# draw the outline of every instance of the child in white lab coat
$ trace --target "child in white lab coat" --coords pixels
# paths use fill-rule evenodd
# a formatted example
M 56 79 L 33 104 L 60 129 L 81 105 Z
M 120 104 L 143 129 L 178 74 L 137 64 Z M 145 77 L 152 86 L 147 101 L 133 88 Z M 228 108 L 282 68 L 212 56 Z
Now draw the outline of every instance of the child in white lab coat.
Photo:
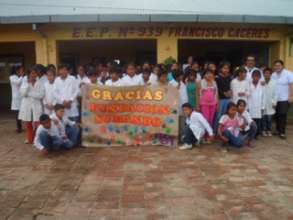
M 265 136 L 272 136 L 272 118 L 275 113 L 275 109 L 277 104 L 277 94 L 276 83 L 272 78 L 271 80 L 272 71 L 270 68 L 266 68 L 263 72 L 265 84 L 264 85 L 264 110 L 262 120 L 262 129 L 263 127 L 262 135 Z
M 23 82 L 20 89 L 20 92 L 22 96 L 22 100 L 20 109 L 19 114 L 19 119 L 25 122 L 26 126 L 26 143 L 32 144 L 33 142 L 34 133 L 34 129 L 36 129 L 39 121 L 39 118 L 43 111 L 42 108 L 42 98 L 43 100 L 45 94 L 45 90 L 43 84 L 39 81 L 37 73 L 37 69 L 35 65 L 32 69 L 31 67 L 27 80 L 28 81 Z
M 232 101 L 236 104 L 240 98 L 241 99 L 245 101 L 246 102 L 247 102 L 249 94 L 249 84 L 247 80 L 246 79 L 246 69 L 242 67 L 238 67 L 235 71 L 236 78 L 232 80 L 231 85 L 232 97 Z
M 15 72 L 10 76 L 9 80 L 10 80 L 12 95 L 11 105 L 11 109 L 14 113 L 16 117 L 16 126 L 17 130 L 15 130 L 19 133 L 22 132 L 22 124 L 21 120 L 18 119 L 18 116 L 21 103 L 21 99 L 20 88 L 23 81 L 24 75 L 25 74 L 24 69 L 22 65 L 15 67 Z
M 121 79 L 119 77 L 119 69 L 115 67 L 111 67 L 109 71 L 110 75 L 110 79 L 108 79 L 105 83 L 106 86 L 120 86 L 121 84 Z
M 144 68 L 141 74 L 142 80 L 145 86 L 146 85 L 153 85 L 155 81 L 151 81 L 150 78 L 151 74 L 151 70 L 147 68 Z
M 191 149 L 193 144 L 199 144 L 205 133 L 208 133 L 210 142 L 213 140 L 214 136 L 213 131 L 206 119 L 205 119 L 201 113 L 194 111 L 192 107 L 189 103 L 186 103 L 182 105 L 183 112 L 186 118 L 186 122 L 185 126 L 183 130 L 182 141 L 183 145 L 178 148 L 181 150 Z
M 49 69 L 46 74 L 47 78 L 47 82 L 44 85 L 45 91 L 45 95 L 43 101 L 44 109 L 44 113 L 49 115 L 53 113 L 54 107 L 55 103 L 56 105 L 56 100 L 54 96 L 54 88 L 55 74 L 56 74 L 53 70 Z
M 55 79 L 54 86 L 54 91 L 53 91 L 55 99 L 57 104 L 61 104 L 64 105 L 65 109 L 65 113 L 66 117 L 67 117 L 74 121 L 79 121 L 78 101 L 77 98 L 79 91 L 78 82 L 77 84 L 75 76 L 69 75 L 69 67 L 66 65 L 61 65 L 59 68 L 59 76 Z
M 46 67 L 41 64 L 36 64 L 35 66 L 38 76 L 40 83 L 42 83 L 43 85 L 47 82 L 46 69 L 47 71 Z
M 248 110 L 251 116 L 255 122 L 257 126 L 257 130 L 256 137 L 261 133 L 262 129 L 262 112 L 264 109 L 264 85 L 263 87 L 261 80 L 260 82 L 261 76 L 261 72 L 258 70 L 254 70 L 252 73 L 252 79 L 250 83 L 249 82 L 249 87 L 248 106 Z
M 185 83 L 183 82 L 183 78 L 184 76 L 182 71 L 180 70 L 176 70 L 172 71 L 172 79 L 173 80 L 169 81 L 170 86 L 171 85 L 178 88 L 179 92 L 179 102 L 180 106 L 188 102 L 187 88 L 186 87 Z
M 135 86 L 142 85 L 144 84 L 141 76 L 137 75 L 136 72 L 135 65 L 132 63 L 128 63 L 126 69 L 126 75 L 123 76 L 121 80 L 121 86 Z

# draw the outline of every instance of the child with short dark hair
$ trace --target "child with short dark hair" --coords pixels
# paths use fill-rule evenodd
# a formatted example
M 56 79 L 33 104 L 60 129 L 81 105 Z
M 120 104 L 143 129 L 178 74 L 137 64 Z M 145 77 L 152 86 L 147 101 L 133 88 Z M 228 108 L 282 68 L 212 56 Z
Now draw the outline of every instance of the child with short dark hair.
M 186 121 L 185 126 L 183 130 L 182 141 L 183 145 L 178 148 L 181 150 L 191 149 L 193 144 L 199 144 L 205 133 L 208 133 L 209 137 L 209 141 L 212 141 L 214 137 L 213 131 L 206 119 L 205 119 L 201 113 L 194 111 L 192 107 L 189 103 L 186 103 L 182 105 L 182 110 L 186 119 Z
M 121 81 L 119 77 L 120 72 L 118 68 L 114 67 L 111 67 L 109 71 L 110 75 L 110 79 L 108 79 L 105 83 L 106 86 L 119 86 L 121 85 Z
M 256 138 L 260 133 L 261 135 L 262 127 L 261 121 L 262 117 L 262 113 L 264 109 L 264 93 L 263 91 L 264 87 L 261 82 L 261 72 L 258 70 L 254 70 L 252 73 L 252 79 L 249 83 L 249 93 L 247 105 L 249 113 L 255 122 L 257 126 L 257 129 Z
M 54 112 L 50 117 L 53 122 L 54 122 L 54 126 L 58 129 L 59 133 L 63 140 L 69 143 L 68 146 L 70 146 L 70 148 L 74 146 L 77 146 L 80 142 L 80 128 L 78 127 L 76 122 L 68 119 L 65 115 L 64 117 L 65 108 L 64 106 L 60 104 L 56 104 L 54 108 Z
M 271 79 L 272 71 L 270 68 L 266 68 L 263 70 L 264 80 L 265 81 L 264 88 L 264 110 L 262 120 L 262 124 L 263 130 L 262 135 L 265 136 L 272 136 L 272 118 L 276 111 L 275 109 L 277 104 L 277 92 L 276 85 L 275 81 Z
M 52 131 L 51 120 L 48 114 L 42 114 L 39 119 L 40 125 L 38 126 L 34 140 L 34 146 L 38 149 L 44 154 L 46 154 L 51 150 L 52 144 Z
M 56 100 L 54 96 L 54 85 L 55 77 L 56 73 L 53 70 L 49 69 L 46 73 L 47 79 L 47 83 L 46 81 L 44 85 L 45 91 L 45 95 L 43 101 L 44 109 L 44 113 L 48 114 L 48 115 L 52 114 L 52 113 L 54 109 L 54 105 L 56 104 Z

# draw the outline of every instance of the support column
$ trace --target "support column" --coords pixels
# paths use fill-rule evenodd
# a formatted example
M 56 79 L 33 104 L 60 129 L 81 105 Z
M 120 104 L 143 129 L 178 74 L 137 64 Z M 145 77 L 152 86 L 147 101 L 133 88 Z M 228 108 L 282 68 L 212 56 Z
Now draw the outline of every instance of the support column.
M 46 65 L 48 64 L 47 47 L 47 39 L 42 37 L 43 38 L 38 38 L 35 42 L 35 46 L 36 62 L 37 64 L 41 64 Z
M 178 59 L 178 39 L 176 38 L 158 38 L 157 41 L 157 63 L 163 63 L 167 58 L 171 57 L 177 61 Z
M 57 68 L 58 62 L 58 49 L 56 40 L 54 39 L 49 38 L 48 41 L 48 63 L 50 64 L 54 64 Z

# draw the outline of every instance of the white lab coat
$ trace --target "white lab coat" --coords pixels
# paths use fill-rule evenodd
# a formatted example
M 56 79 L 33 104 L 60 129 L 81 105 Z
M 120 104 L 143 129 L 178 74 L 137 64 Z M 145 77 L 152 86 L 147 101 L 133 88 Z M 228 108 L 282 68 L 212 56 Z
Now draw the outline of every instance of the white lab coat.
M 180 108 L 179 112 L 180 114 L 182 113 L 181 106 L 186 103 L 188 102 L 188 98 L 186 85 L 181 81 L 180 80 L 179 93 L 179 100 Z M 174 79 L 170 81 L 169 84 L 175 87 L 179 86 L 178 85 L 178 82 Z
M 85 76 L 81 78 L 81 76 L 79 75 L 77 75 L 76 78 L 78 85 L 80 86 L 81 83 L 84 83 L 89 84 L 90 83 L 90 79 L 86 76 Z
M 264 80 L 263 73 L 259 68 L 255 67 L 254 67 L 250 69 L 249 68 L 245 66 L 244 68 L 245 68 L 247 72 L 246 73 L 246 80 L 249 82 L 253 81 L 252 80 L 252 75 L 253 71 L 258 70 L 260 71 L 261 75 L 261 81 L 262 81 Z
M 249 85 L 250 90 L 248 98 L 248 110 L 252 118 L 257 119 L 261 119 L 262 117 L 262 111 L 264 108 L 264 86 L 262 85 L 260 81 L 259 81 L 256 87 L 251 81 Z
M 46 82 L 48 82 L 47 76 L 45 75 L 41 75 L 43 76 L 39 77 L 39 80 L 41 84 L 45 85 Z
M 19 112 L 19 119 L 23 121 L 32 121 L 36 122 L 39 121 L 39 117 L 43 112 L 42 103 L 42 99 L 43 99 L 45 94 L 45 90 L 43 85 L 38 79 L 33 86 L 31 83 L 25 82 L 23 82 L 21 86 L 20 91 L 22 98 L 21 104 Z
M 49 129 L 44 128 L 43 125 L 40 124 L 37 129 L 36 132 L 33 145 L 38 149 L 41 150 L 43 150 L 45 147 L 41 144 L 40 135 L 43 131 L 44 132 L 48 134 L 48 135 L 52 137 L 52 136 L 56 136 L 60 137 L 58 133 L 58 131 L 56 127 L 54 127 L 54 124 L 52 120 L 51 123 L 51 128 Z
M 57 104 L 63 104 L 64 101 L 71 101 L 71 108 L 67 109 L 66 107 L 65 112 L 65 116 L 68 117 L 76 117 L 79 115 L 78 106 L 77 96 L 80 90 L 79 89 L 78 84 L 74 76 L 68 75 L 65 79 L 61 79 L 61 77 L 58 77 L 55 79 L 53 93 Z
M 57 131 L 57 134 L 54 134 L 61 137 L 66 137 L 66 126 L 74 126 L 76 124 L 75 122 L 70 120 L 65 116 L 64 115 L 62 119 L 59 119 L 55 113 L 54 111 L 54 113 L 50 115 L 51 120 L 53 121 L 52 125 L 52 129 L 53 131 Z
M 89 84 L 91 83 L 90 79 L 86 76 L 85 75 L 82 79 L 79 74 L 78 76 L 77 74 L 76 79 L 76 81 L 79 92 L 78 90 L 78 96 L 79 96 L 83 95 L 81 93 L 81 86 L 84 82 L 84 84 Z
M 121 79 L 116 80 L 118 81 L 113 82 L 112 79 L 108 79 L 105 83 L 106 86 L 121 86 Z
M 22 76 L 20 77 L 16 75 L 11 75 L 9 79 L 10 79 L 11 89 L 12 95 L 11 106 L 11 110 L 18 110 L 20 109 L 21 101 L 22 98 L 20 92 L 20 88 L 23 81 L 23 77 Z
M 247 104 L 248 95 L 249 97 L 249 84 L 247 80 L 245 80 L 239 81 L 238 78 L 236 78 L 231 81 L 232 100 L 235 104 L 237 103 L 239 99 L 241 99 L 245 101 Z M 245 94 L 245 96 L 240 96 L 237 94 L 241 92 L 244 92 Z
M 142 78 L 140 75 L 135 75 L 132 77 L 130 77 L 127 73 L 126 75 L 122 77 L 121 82 L 121 86 L 133 86 L 144 85 Z
M 49 83 L 49 81 L 44 84 L 45 91 L 45 95 L 43 100 L 44 108 L 44 113 L 48 114 L 48 115 L 52 114 L 53 111 L 46 108 L 45 105 L 54 105 L 56 104 L 56 100 L 54 94 L 54 83 Z
M 265 83 L 264 88 L 264 114 L 267 115 L 274 115 L 275 113 L 275 107 L 277 103 L 277 99 L 278 97 L 277 93 L 276 82 L 275 81 L 271 79 L 268 83 Z
M 205 119 L 201 113 L 195 111 L 194 110 L 189 118 L 186 118 L 186 124 L 189 126 L 197 140 L 200 141 L 201 139 L 205 134 L 206 131 L 209 135 L 209 136 L 213 136 L 213 131 L 206 119 Z
M 151 85 L 156 85 L 158 80 L 158 76 L 156 74 L 152 73 L 151 72 L 148 83 Z M 139 74 L 139 76 L 140 76 L 143 83 L 145 84 L 143 78 L 143 73 Z

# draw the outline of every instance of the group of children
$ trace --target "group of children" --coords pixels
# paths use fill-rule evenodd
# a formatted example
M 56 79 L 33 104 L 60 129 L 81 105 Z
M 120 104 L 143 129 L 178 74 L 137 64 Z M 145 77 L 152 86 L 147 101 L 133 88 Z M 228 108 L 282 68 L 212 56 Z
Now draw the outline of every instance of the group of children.
M 78 65 L 77 74 L 73 74 L 73 69 L 66 65 L 60 65 L 57 71 L 54 65 L 43 66 L 39 64 L 32 67 L 26 75 L 23 66 L 17 67 L 10 79 L 12 91 L 12 104 L 11 109 L 15 112 L 18 132 L 22 131 L 21 120 L 26 126 L 26 143 L 33 144 L 39 149 L 46 153 L 52 150 L 63 148 L 68 149 L 80 144 L 80 113 L 81 91 L 84 84 L 94 84 L 110 86 L 167 85 L 177 87 L 180 98 L 179 102 L 182 107 L 180 122 L 180 130 L 182 134 L 182 145 L 179 149 L 191 149 L 193 144 L 204 141 L 211 142 L 216 134 L 225 143 L 238 147 L 245 145 L 253 146 L 252 141 L 260 134 L 267 136 L 272 136 L 272 118 L 274 114 L 277 101 L 276 84 L 271 78 L 272 70 L 268 68 L 263 69 L 242 67 L 236 68 L 234 74 L 230 74 L 231 66 L 229 62 L 221 62 L 217 73 L 217 66 L 211 62 L 207 63 L 201 68 L 197 62 L 186 63 L 182 69 L 179 64 L 175 63 L 167 67 L 163 65 L 152 66 L 146 61 L 141 67 L 129 62 L 123 69 L 116 64 L 88 66 Z M 184 119 L 185 115 L 185 127 L 183 128 Z

